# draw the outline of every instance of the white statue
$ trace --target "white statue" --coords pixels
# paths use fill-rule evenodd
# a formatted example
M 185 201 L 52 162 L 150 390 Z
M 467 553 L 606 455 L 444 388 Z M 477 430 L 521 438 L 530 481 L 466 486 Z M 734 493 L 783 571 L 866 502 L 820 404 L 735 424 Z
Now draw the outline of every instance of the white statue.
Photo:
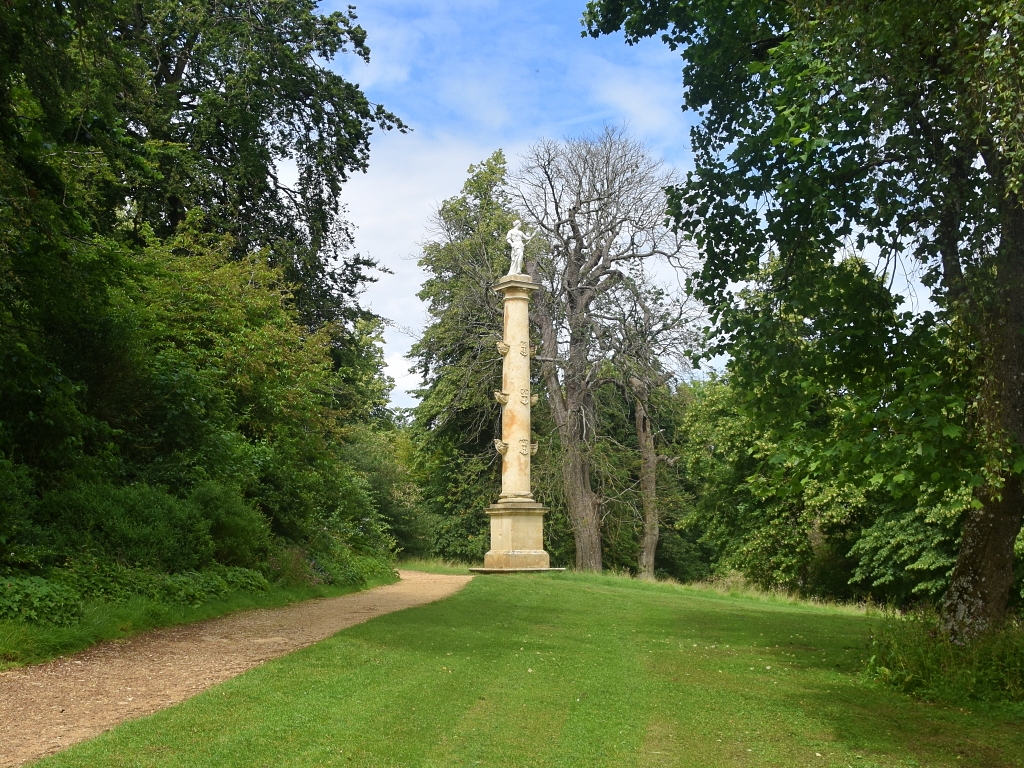
M 506 240 L 512 248 L 512 254 L 511 263 L 508 275 L 522 274 L 524 258 L 525 243 L 526 241 L 524 233 L 520 228 L 521 224 L 521 220 L 515 220 L 513 227 L 506 235 Z

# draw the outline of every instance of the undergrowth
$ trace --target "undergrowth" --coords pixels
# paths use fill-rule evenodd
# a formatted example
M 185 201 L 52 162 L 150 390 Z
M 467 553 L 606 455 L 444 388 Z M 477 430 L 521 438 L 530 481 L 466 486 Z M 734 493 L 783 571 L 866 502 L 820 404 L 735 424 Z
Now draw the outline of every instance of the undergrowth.
M 873 679 L 923 699 L 959 704 L 975 701 L 994 701 L 1024 702 L 1024 621 L 1012 619 L 1003 629 L 987 633 L 968 643 L 955 643 L 943 629 L 937 612 L 921 610 L 903 616 L 889 612 L 873 631 L 867 674 Z

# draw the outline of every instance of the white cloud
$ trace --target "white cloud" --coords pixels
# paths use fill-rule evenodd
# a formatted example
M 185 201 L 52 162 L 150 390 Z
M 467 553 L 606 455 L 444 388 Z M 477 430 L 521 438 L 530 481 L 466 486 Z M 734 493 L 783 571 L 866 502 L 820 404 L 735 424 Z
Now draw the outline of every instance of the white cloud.
M 459 194 L 469 165 L 485 159 L 497 148 L 450 136 L 433 137 L 418 133 L 403 135 L 393 132 L 376 138 L 373 143 L 371 172 L 355 176 L 344 188 L 342 199 L 348 209 L 348 217 L 356 226 L 356 250 L 373 258 L 393 273 L 380 275 L 379 281 L 368 288 L 363 298 L 364 305 L 393 323 L 385 332 L 387 371 L 396 381 L 393 404 L 406 407 L 415 403 L 405 391 L 418 385 L 416 378 L 406 376 L 411 363 L 402 357 L 416 338 L 401 330 L 407 328 L 417 333 L 425 326 L 425 307 L 416 296 L 425 277 L 416 262 L 422 241 L 427 237 L 431 220 L 438 206 L 444 199 Z

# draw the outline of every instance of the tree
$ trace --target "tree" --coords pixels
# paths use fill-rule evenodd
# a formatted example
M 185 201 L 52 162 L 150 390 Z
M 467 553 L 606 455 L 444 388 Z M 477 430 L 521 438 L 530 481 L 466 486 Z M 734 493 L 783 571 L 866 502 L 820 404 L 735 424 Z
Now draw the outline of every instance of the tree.
M 419 469 L 425 500 L 438 521 L 435 545 L 438 555 L 478 560 L 486 549 L 487 523 L 483 510 L 493 499 L 500 475 L 500 462 L 493 449 L 494 428 L 500 420 L 500 407 L 492 394 L 501 382 L 501 358 L 496 345 L 501 339 L 501 305 L 492 288 L 507 267 L 505 235 L 514 221 L 505 186 L 507 165 L 500 149 L 482 163 L 471 166 L 461 194 L 443 202 L 434 217 L 432 239 L 424 245 L 420 266 L 430 274 L 419 293 L 432 320 L 410 352 L 424 383 L 417 393 L 420 401 L 413 414 Z
M 634 424 L 640 457 L 639 483 L 643 517 L 643 528 L 637 565 L 642 578 L 653 579 L 655 574 L 655 559 L 659 538 L 659 511 L 657 487 L 657 471 L 659 462 L 675 463 L 676 458 L 658 454 L 655 437 L 654 395 L 690 366 L 690 355 L 697 350 L 698 342 L 694 321 L 697 317 L 696 307 L 684 297 L 671 294 L 652 285 L 641 264 L 631 270 L 626 280 L 595 303 L 594 315 L 600 320 L 603 331 L 598 337 L 599 346 L 605 350 L 611 365 L 608 378 L 618 386 L 632 405 Z
M 385 506 L 396 520 L 408 510 L 403 474 L 387 464 L 387 442 L 372 432 L 385 407 L 389 382 L 381 373 L 379 322 L 358 308 L 359 259 L 333 266 L 343 222 L 335 193 L 348 174 L 365 167 L 370 130 L 399 123 L 326 67 L 326 60 L 348 48 L 365 57 L 365 35 L 349 14 L 319 15 L 313 3 L 253 2 L 14 2 L 0 5 L 0 467 L 11 490 L 0 501 L 0 568 L 42 567 L 75 555 L 88 541 L 71 510 L 84 510 L 82 524 L 145 526 L 145 520 L 105 513 L 108 500 L 160 500 L 151 515 L 185 513 L 199 525 L 231 530 L 230 521 L 197 518 L 193 495 L 220 500 L 254 526 L 250 544 L 270 529 L 282 542 L 331 552 L 335 538 L 360 537 L 382 553 L 389 543 L 376 515 Z M 276 164 L 289 157 L 299 165 L 299 184 L 291 191 L 278 182 Z M 374 443 L 354 462 L 348 445 Z M 64 548 L 55 546 L 58 524 L 64 525 Z M 392 478 L 369 491 L 373 474 Z
M 1007 1 L 931 3 L 919 0 L 790 3 L 767 0 L 651 3 L 598 0 L 587 5 L 586 22 L 592 35 L 624 29 L 629 42 L 658 33 L 684 56 L 685 105 L 702 115 L 692 134 L 696 169 L 672 196 L 675 221 L 699 245 L 705 264 L 693 286 L 718 320 L 719 348 L 735 354 L 731 382 L 749 393 L 752 410 L 775 417 L 774 430 L 797 441 L 791 425 L 825 401 L 836 404 L 841 431 L 807 465 L 872 487 L 887 486 L 897 498 L 918 482 L 960 501 L 942 508 L 960 524 L 960 550 L 943 600 L 946 625 L 957 637 L 969 637 L 1002 621 L 1013 577 L 1013 553 L 1024 513 L 1024 208 L 1020 102 L 1024 77 L 1020 48 L 1024 22 L 1016 3 Z M 899 301 L 884 278 L 866 266 L 873 250 L 889 274 L 906 254 L 921 262 L 939 312 L 913 316 L 897 311 Z M 909 473 L 879 443 L 880 435 L 931 460 L 931 472 Z M 765 300 L 752 308 L 737 296 L 735 285 L 760 278 Z M 799 344 L 775 334 L 793 321 L 801 329 Z
M 541 141 L 530 148 L 510 183 L 513 203 L 539 238 L 527 256 L 527 271 L 543 288 L 534 299 L 533 316 L 541 341 L 541 373 L 550 410 L 559 433 L 563 487 L 576 545 L 576 567 L 582 570 L 600 570 L 602 566 L 600 500 L 593 490 L 589 454 L 595 435 L 594 393 L 600 378 L 603 358 L 597 339 L 604 331 L 594 308 L 607 293 L 627 279 L 627 269 L 651 258 L 672 259 L 679 254 L 683 245 L 666 223 L 664 189 L 674 178 L 640 143 L 628 137 L 622 129 L 607 128 L 597 136 L 557 141 Z
M 352 244 L 339 201 L 339 190 L 351 173 L 366 170 L 373 127 L 406 129 L 401 121 L 327 66 L 338 55 L 350 52 L 368 62 L 370 51 L 353 9 L 321 15 L 314 0 L 217 0 L 135 0 L 114 26 L 114 38 L 145 66 L 145 90 L 122 102 L 129 142 L 146 147 L 147 163 L 127 177 L 135 221 L 148 223 L 159 236 L 171 234 L 192 210 L 202 210 L 208 230 L 232 235 L 235 256 L 263 250 L 297 287 L 295 300 L 311 328 L 339 319 L 354 320 L 354 296 L 372 262 L 357 256 L 344 259 L 341 267 L 331 266 Z M 298 179 L 293 187 L 282 181 L 280 167 L 294 162 Z

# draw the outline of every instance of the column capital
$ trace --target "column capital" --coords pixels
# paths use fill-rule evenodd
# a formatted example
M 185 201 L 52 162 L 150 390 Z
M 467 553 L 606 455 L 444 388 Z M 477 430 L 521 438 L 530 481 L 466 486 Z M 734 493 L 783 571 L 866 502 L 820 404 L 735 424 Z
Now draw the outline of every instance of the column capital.
M 495 292 L 503 294 L 505 298 L 528 298 L 531 293 L 537 290 L 542 286 L 533 282 L 532 278 L 527 274 L 517 274 L 515 275 L 507 275 L 501 278 L 494 287 Z

